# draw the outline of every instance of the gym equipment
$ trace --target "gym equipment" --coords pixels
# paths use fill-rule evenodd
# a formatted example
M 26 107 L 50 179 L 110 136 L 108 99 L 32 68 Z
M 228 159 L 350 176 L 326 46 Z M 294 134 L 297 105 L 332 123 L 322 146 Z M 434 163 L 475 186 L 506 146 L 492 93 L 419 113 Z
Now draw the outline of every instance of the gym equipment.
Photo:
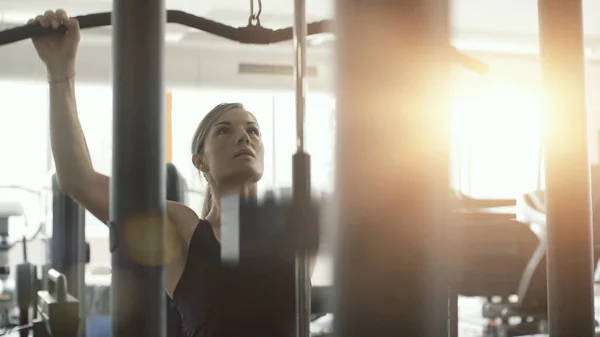
M 544 125 L 544 150 L 547 232 L 548 314 L 549 333 L 554 336 L 593 336 L 595 328 L 594 319 L 593 262 L 590 185 L 590 170 L 588 161 L 587 124 L 582 17 L 582 2 L 578 1 L 543 0 L 538 2 L 538 13 L 541 71 L 543 87 Z
M 444 97 L 446 66 L 439 46 L 448 35 L 426 36 L 447 28 L 448 1 L 370 1 L 367 10 L 362 1 L 339 0 L 336 7 L 338 11 L 338 86 L 337 171 L 340 221 L 336 293 L 337 297 L 336 334 L 343 336 L 367 335 L 388 336 L 446 336 L 443 293 L 447 272 L 435 272 L 436 262 L 452 266 L 444 260 L 438 262 L 433 258 L 447 256 L 441 249 L 454 233 L 451 216 L 447 216 L 446 203 L 440 196 L 447 185 L 447 115 L 439 111 L 448 108 L 438 97 Z M 589 193 L 584 97 L 581 1 L 539 0 L 540 39 L 545 88 L 546 126 L 545 156 L 548 218 L 549 329 L 551 336 L 593 336 L 593 307 Z M 392 42 L 403 45 L 405 49 L 384 48 Z M 369 34 L 358 34 L 368 27 Z
M 180 174 L 175 165 L 171 163 L 166 163 L 166 196 L 167 200 L 173 201 L 185 204 L 187 199 L 186 195 L 187 185 L 185 180 L 181 174 Z
M 81 305 L 79 306 L 81 319 L 80 330 L 78 336 L 83 337 L 85 330 L 85 316 L 83 311 L 85 307 L 85 264 L 90 262 L 90 248 L 85 239 L 85 209 L 65 193 L 60 190 L 57 177 L 54 173 L 52 177 L 52 205 L 53 209 L 52 218 L 52 231 L 50 259 L 52 268 L 64 274 L 68 285 L 68 292 L 78 299 Z
M 53 235 L 51 241 L 51 266 L 57 271 L 64 271 L 68 293 L 79 301 L 80 319 L 78 336 L 85 336 L 85 320 L 84 309 L 86 296 L 82 293 L 85 287 L 84 278 L 84 264 L 89 263 L 90 255 L 89 245 L 84 239 L 85 214 L 83 209 L 71 198 L 59 189 L 57 178 L 54 174 L 52 178 L 53 206 Z M 26 241 L 24 241 L 24 262 L 17 265 L 16 282 L 17 305 L 20 310 L 19 323 L 21 327 L 25 327 L 36 322 L 37 310 L 34 310 L 33 322 L 29 319 L 29 311 L 37 306 L 38 297 L 34 296 L 39 289 L 47 289 L 48 281 L 45 276 L 50 266 L 43 266 L 42 279 L 37 279 L 37 267 L 27 261 L 26 246 Z M 169 163 L 166 167 L 167 184 L 166 188 L 168 200 L 183 202 L 185 198 L 185 182 L 174 165 Z M 170 329 L 169 337 L 177 337 L 181 336 L 178 313 L 174 312 L 170 317 L 169 323 Z M 21 336 L 28 336 L 30 329 L 20 329 Z M 0 218 L 3 210 L 9 211 L 8 207 L 0 208 Z M 13 210 L 12 215 L 20 213 Z
M 166 16 L 167 23 L 176 23 L 227 39 L 241 43 L 264 45 L 288 41 L 293 38 L 292 27 L 284 28 L 275 30 L 262 27 L 259 18 L 250 17 L 248 27 L 231 27 L 215 21 L 176 10 L 168 10 Z M 27 25 L 0 31 L 0 46 L 56 32 L 64 33 L 66 29 L 60 28 L 55 31 L 47 30 L 38 25 Z M 105 12 L 73 17 L 78 20 L 82 29 L 102 27 L 111 25 L 111 12 Z M 450 46 L 450 49 L 454 56 L 454 61 L 464 67 L 477 73 L 486 73 L 489 68 L 486 64 L 457 51 L 454 47 Z M 332 27 L 334 23 L 330 20 L 308 23 L 306 30 L 307 35 L 315 35 L 325 33 L 332 33 Z
M 533 245 L 527 245 L 527 251 L 519 251 L 519 257 L 528 257 L 518 270 L 512 270 L 504 275 L 510 286 L 509 293 L 490 292 L 486 294 L 488 301 L 483 305 L 482 312 L 483 317 L 489 319 L 489 324 L 484 329 L 484 337 L 504 336 L 511 337 L 547 333 L 547 307 L 545 297 L 546 286 L 545 263 L 542 268 L 538 268 L 545 258 L 546 243 L 545 238 L 545 230 L 541 231 L 535 224 L 539 224 L 539 209 L 527 197 L 526 205 L 520 197 L 517 201 L 517 208 L 520 220 L 520 229 L 522 233 L 527 232 L 529 237 L 534 236 Z M 532 224 L 532 219 L 537 222 Z M 511 301 L 511 296 L 515 296 Z M 492 297 L 497 297 L 493 301 Z
M 507 298 L 516 293 L 520 276 L 526 268 L 529 259 L 535 250 L 539 242 L 537 237 L 531 230 L 528 225 L 516 219 L 515 212 L 515 205 L 504 211 L 497 211 L 502 206 L 460 208 L 456 211 L 459 218 L 457 229 L 457 238 L 460 242 L 460 252 L 461 266 L 458 270 L 457 278 L 460 282 L 457 290 L 460 295 L 472 297 L 502 297 Z M 457 201 L 464 205 L 464 200 Z
M 186 198 L 185 191 L 186 193 L 186 183 L 184 179 L 177 170 L 176 166 L 171 163 L 167 163 L 166 168 L 166 190 L 167 200 L 183 203 L 185 204 Z M 167 305 L 167 330 L 166 337 L 184 337 L 184 332 L 182 328 L 182 322 L 180 314 L 175 305 L 175 304 L 167 294 L 165 294 Z
M 93 328 L 88 325 L 96 326 L 106 321 L 106 330 L 110 330 L 110 321 L 103 316 L 110 314 L 109 303 L 110 299 L 109 286 L 92 286 L 88 284 L 86 288 L 87 293 L 86 297 L 85 310 L 86 314 L 93 313 L 92 323 L 86 322 L 86 331 L 89 333 Z M 185 198 L 186 182 L 172 163 L 166 163 L 166 182 L 167 200 L 179 202 L 184 202 Z M 182 329 L 181 320 L 179 313 L 165 293 L 167 304 L 167 337 L 184 337 Z M 105 328 L 101 326 L 103 332 Z M 98 334 L 97 330 L 94 334 Z
M 269 328 L 263 327 L 259 330 L 269 336 L 285 336 L 287 326 L 295 326 L 295 335 L 299 337 L 310 337 L 311 307 L 311 293 L 309 264 L 311 253 L 318 251 L 319 241 L 319 213 L 311 197 L 310 170 L 310 156 L 305 151 L 305 98 L 306 94 L 305 71 L 307 65 L 306 58 L 306 36 L 305 5 L 304 0 L 295 0 L 294 5 L 294 48 L 295 62 L 294 66 L 296 117 L 296 137 L 297 150 L 292 159 L 292 200 L 277 199 L 273 193 L 268 194 L 263 202 L 259 203 L 249 200 L 238 194 L 222 196 L 221 203 L 221 256 L 225 278 L 235 275 L 240 282 L 236 288 L 247 286 L 247 292 L 256 293 L 259 289 L 273 294 L 258 310 L 245 307 L 245 315 L 257 320 L 263 320 L 267 317 L 277 317 L 276 323 L 269 324 Z M 235 297 L 242 298 L 236 291 L 232 297 L 226 296 L 231 306 L 235 306 Z M 295 270 L 290 270 L 295 261 Z M 236 335 L 243 334 L 244 330 L 239 331 Z
M 112 19 L 108 13 L 78 18 L 82 28 L 96 27 L 112 23 L 114 27 L 114 69 L 115 73 L 114 96 L 114 161 L 112 178 L 113 186 L 111 200 L 111 250 L 113 254 L 113 336 L 129 335 L 159 336 L 164 332 L 164 307 L 161 294 L 164 288 L 161 263 L 163 243 L 160 239 L 143 242 L 149 249 L 138 247 L 122 247 L 123 238 L 119 234 L 124 230 L 129 232 L 138 230 L 142 223 L 147 228 L 159 229 L 164 219 L 163 181 L 164 176 L 158 164 L 162 161 L 162 113 L 162 53 L 165 12 L 161 2 L 154 3 L 150 6 L 139 1 L 115 1 Z M 310 310 L 309 301 L 310 297 L 306 251 L 318 244 L 317 230 L 294 230 L 295 241 L 287 247 L 299 248 L 297 271 L 299 278 L 298 316 L 301 335 L 307 335 Z M 308 179 L 302 180 L 294 179 L 294 202 L 290 210 L 293 228 L 300 228 L 299 224 L 318 226 L 313 213 L 304 211 L 312 208 L 309 191 L 310 183 Z M 279 35 L 287 34 L 286 40 L 291 38 L 291 29 L 276 31 L 268 38 L 261 29 L 252 28 L 254 38 L 249 40 L 223 25 L 216 25 L 198 18 L 193 18 L 202 30 L 244 43 L 269 43 L 283 40 Z M 29 25 L 0 32 L 0 43 L 4 44 L 52 32 L 35 25 Z M 304 19 L 297 16 L 295 24 L 296 63 L 297 75 L 303 77 L 306 30 Z M 309 157 L 302 152 L 303 127 L 299 122 L 299 150 L 294 159 L 295 172 L 307 171 Z M 179 22 L 193 27 L 191 16 L 169 10 L 166 14 L 168 22 Z M 302 104 L 298 109 L 298 116 L 303 117 L 304 84 L 300 81 L 297 104 Z M 135 127 L 140 119 L 148 121 L 145 129 Z M 157 149 L 159 154 L 142 151 L 143 147 Z M 138 254 L 144 261 L 135 261 L 129 254 Z M 132 176 L 130 172 L 145 171 L 146 175 Z M 304 13 L 304 4 L 298 1 L 297 9 Z M 139 91 L 136 83 L 146 83 L 143 91 Z M 136 12 L 136 18 L 126 17 L 126 13 Z M 132 284 L 136 284 L 136 293 L 127 288 Z M 141 154 L 134 159 L 130 156 L 132 152 Z M 146 64 L 139 63 L 139 59 L 146 59 Z M 465 57 L 458 57 L 459 62 L 464 62 Z M 156 59 L 147 55 L 157 55 Z M 143 71 L 149 68 L 154 72 Z M 128 77 L 132 73 L 137 77 Z
M 4 310 L 11 309 L 14 304 L 14 293 L 5 287 L 5 283 L 9 277 L 10 273 L 9 256 L 9 252 L 12 246 L 8 241 L 9 235 L 9 218 L 24 216 L 24 211 L 22 203 L 12 202 L 10 203 L 0 203 L 0 288 L 1 286 L 0 295 L 0 308 Z M 17 275 L 19 271 L 17 268 Z
M 501 324 L 489 332 L 489 336 L 506 335 L 510 336 L 548 331 L 551 336 L 594 336 L 595 329 L 593 279 L 594 262 L 599 258 L 592 244 L 597 247 L 597 239 L 592 236 L 591 196 L 598 197 L 593 188 L 597 185 L 598 167 L 592 167 L 592 184 L 590 184 L 590 169 L 588 160 L 584 78 L 584 66 L 581 1 L 568 2 L 552 0 L 538 1 L 541 58 L 545 113 L 543 156 L 545 163 L 545 193 L 539 191 L 525 195 L 519 204 L 525 219 L 538 235 L 540 242 L 521 276 L 517 291 L 518 299 L 515 303 L 489 303 L 484 309 L 484 314 L 491 318 L 501 318 Z M 520 316 L 526 320 L 516 326 L 509 323 L 510 316 Z M 596 228 L 597 219 L 593 219 Z
M 49 282 L 49 290 L 43 290 L 38 292 L 38 301 L 37 310 L 41 319 L 34 321 L 33 326 L 33 337 L 49 337 L 53 336 L 70 337 L 74 337 L 79 335 L 79 328 L 82 317 L 79 301 L 68 292 L 67 281 L 67 277 L 54 269 L 50 269 L 47 273 L 47 277 Z
M 42 221 L 36 231 L 30 238 L 24 237 L 19 241 L 13 242 L 9 242 L 8 237 L 8 221 L 10 217 L 25 216 L 24 210 L 22 204 L 14 202 L 0 204 L 0 260 L 2 263 L 0 267 L 2 286 L 0 301 L 3 310 L 7 311 L 17 308 L 19 313 L 19 324 L 24 325 L 29 323 L 30 319 L 30 311 L 35 303 L 35 292 L 38 288 L 37 279 L 37 270 L 35 266 L 28 262 L 27 249 L 27 242 L 33 240 L 41 233 L 44 226 Z M 9 265 L 9 250 L 20 242 L 22 244 L 23 258 L 23 263 L 17 264 L 14 272 L 15 284 L 14 288 L 7 287 L 5 282 L 9 276 L 11 272 Z M 39 191 L 35 191 L 21 186 L 2 186 L 2 188 L 18 189 L 33 194 L 40 195 Z M 14 325 L 9 316 L 2 324 L 7 328 Z M 27 336 L 27 330 L 24 330 L 19 334 L 24 337 Z M 33 319 L 37 313 L 33 310 Z
M 24 216 L 24 210 L 22 204 L 17 202 L 11 202 L 9 203 L 0 203 L 0 282 L 3 284 L 7 279 L 10 273 L 10 270 L 8 258 L 8 253 L 11 247 L 8 241 L 9 235 L 9 217 L 17 217 Z
M 36 323 L 41 324 L 37 317 L 39 310 L 34 309 L 42 304 L 37 302 L 41 298 L 48 300 L 50 295 L 36 296 L 36 292 L 46 289 L 51 283 L 47 276 L 50 269 L 54 268 L 55 272 L 51 273 L 54 277 L 57 271 L 65 271 L 60 278 L 65 278 L 64 286 L 68 287 L 67 292 L 73 297 L 78 298 L 77 302 L 79 319 L 76 328 L 80 329 L 76 336 L 83 336 L 85 329 L 85 316 L 83 310 L 84 306 L 78 303 L 84 303 L 84 264 L 89 262 L 90 256 L 89 244 L 85 241 L 84 230 L 85 221 L 83 209 L 74 201 L 59 189 L 56 176 L 52 175 L 52 198 L 53 210 L 52 217 L 53 234 L 51 239 L 50 264 L 42 266 L 42 279 L 37 278 L 38 268 L 29 262 L 27 256 L 27 239 L 23 238 L 23 262 L 17 265 L 16 282 L 17 306 L 19 310 L 19 325 L 17 329 L 23 337 L 28 336 L 29 330 L 34 329 L 34 335 L 45 336 L 43 330 L 36 332 Z M 50 307 L 52 311 L 51 315 L 61 315 L 56 313 L 54 302 Z M 33 307 L 33 317 L 30 318 L 30 312 Z M 62 303 L 57 307 L 62 309 Z M 54 323 L 57 318 L 53 318 Z
M 16 285 L 17 307 L 19 311 L 19 325 L 24 326 L 30 323 L 30 312 L 33 307 L 33 319 L 37 318 L 37 311 L 35 310 L 37 303 L 36 293 L 38 289 L 41 289 L 41 284 L 37 277 L 37 267 L 29 262 L 27 256 L 27 242 L 24 238 L 23 243 L 23 262 L 17 265 L 16 271 L 17 271 L 15 279 Z M 28 337 L 28 331 L 23 329 L 20 333 L 21 337 Z
M 520 273 L 507 276 L 519 281 L 517 287 L 513 289 L 513 293 L 517 295 L 517 301 L 508 301 L 508 297 L 504 297 L 502 301 L 489 302 L 484 305 L 483 312 L 484 317 L 500 321 L 489 327 L 487 336 L 493 337 L 499 334 L 503 336 L 520 336 L 541 333 L 547 333 L 548 327 L 547 265 L 547 235 L 546 192 L 538 190 L 524 195 L 518 199 L 518 208 L 523 221 L 532 233 L 536 233 L 538 241 L 535 251 L 530 254 L 526 265 Z M 591 168 L 592 204 L 595 210 L 600 196 L 597 186 L 600 179 L 600 166 L 594 164 Z M 600 235 L 595 234 L 593 238 L 594 251 L 593 259 L 594 265 L 600 258 Z M 594 215 L 593 219 L 594 233 L 600 232 L 600 218 Z M 515 317 L 524 318 L 512 324 L 509 319 Z
M 113 332 L 114 336 L 138 334 L 149 336 L 160 335 L 162 331 L 163 306 L 159 299 L 163 288 L 161 281 L 162 268 L 156 266 L 157 257 L 162 255 L 162 246 L 160 240 L 144 243 L 156 250 L 144 252 L 146 256 L 154 255 L 150 262 L 133 261 L 124 251 L 118 249 L 122 239 L 119 234 L 121 226 L 138 227 L 137 223 L 128 217 L 135 216 L 144 217 L 146 226 L 157 225 L 164 219 L 164 201 L 161 201 L 163 177 L 157 163 L 161 161 L 161 155 L 152 155 L 139 150 L 143 148 L 162 149 L 161 130 L 157 132 L 156 127 L 162 123 L 162 115 L 158 114 L 162 95 L 154 95 L 162 92 L 161 57 L 164 8 L 160 2 L 149 7 L 144 3 L 131 1 L 127 3 L 116 1 L 114 7 L 113 14 L 115 33 L 115 75 L 115 116 L 115 163 L 113 173 L 112 205 L 111 238 L 111 249 L 113 253 L 113 308 Z M 294 198 L 290 212 L 296 241 L 292 242 L 290 252 L 298 250 L 297 272 L 299 276 L 298 288 L 298 333 L 303 336 L 307 335 L 310 310 L 309 301 L 310 297 L 306 256 L 306 251 L 318 245 L 316 216 L 314 212 L 305 212 L 311 208 L 308 177 L 302 177 L 302 171 L 307 172 L 308 156 L 303 153 L 303 130 L 302 123 L 304 105 L 303 70 L 305 66 L 305 38 L 317 25 L 310 25 L 306 28 L 303 16 L 297 16 L 295 23 L 296 68 L 298 97 L 297 104 L 299 150 L 294 159 L 294 176 L 301 179 L 294 179 Z M 270 43 L 292 37 L 291 29 L 284 29 L 265 35 L 266 30 L 256 26 L 250 27 L 254 37 L 249 39 L 242 33 L 236 33 L 222 25 L 216 25 L 198 18 L 194 18 L 202 30 L 244 43 Z M 49 32 L 35 25 L 29 25 L 0 33 L 0 42 L 5 44 Z M 106 13 L 79 18 L 81 27 L 86 28 L 110 24 L 110 16 Z M 190 17 L 178 12 L 169 11 L 166 15 L 169 22 L 177 22 L 192 26 Z M 140 295 L 132 298 L 132 291 L 121 292 L 132 282 L 131 278 L 141 281 L 132 283 L 141 286 L 137 289 Z M 131 127 L 142 117 L 150 124 L 143 130 Z M 152 83 L 144 93 L 134 89 L 136 82 Z M 148 172 L 147 177 L 132 177 L 129 173 L 138 169 Z M 297 13 L 304 13 L 304 3 L 296 2 Z M 143 153 L 143 157 L 132 160 L 131 152 Z M 449 50 L 445 41 L 443 49 L 451 55 L 457 55 L 456 51 Z M 136 19 L 126 18 L 124 13 L 136 12 Z M 284 210 L 287 206 L 270 204 L 272 209 Z M 128 280 L 121 279 L 121 268 L 127 271 Z M 299 230 L 298 224 L 314 226 L 312 230 L 306 227 Z M 469 58 L 461 56 L 454 59 L 462 63 Z M 147 59 L 146 65 L 139 65 L 138 59 Z M 136 77 L 126 78 L 127 74 L 146 74 Z M 122 311 L 130 308 L 133 302 L 134 313 Z M 156 70 L 152 74 L 142 70 L 149 68 Z M 482 68 L 473 64 L 468 67 L 474 70 Z M 130 321 L 125 324 L 119 320 L 129 317 Z M 144 102 L 137 107 L 128 102 Z M 270 214 L 271 224 L 278 223 Z M 148 55 L 160 55 L 156 58 L 148 58 Z M 158 184 L 147 183 L 156 180 Z
M 540 241 L 530 226 L 522 219 L 517 219 L 517 204 L 515 200 L 499 201 L 486 201 L 484 205 L 478 201 L 458 196 L 458 212 L 460 216 L 457 239 L 459 240 L 461 264 L 457 293 L 463 296 L 482 297 L 487 299 L 482 308 L 482 316 L 489 321 L 483 327 L 485 337 L 504 336 L 508 337 L 535 334 L 544 332 L 544 320 L 537 315 L 540 305 L 529 298 L 521 307 L 520 315 L 515 315 L 515 309 L 523 298 L 519 294 L 518 301 L 512 300 L 524 283 L 521 279 L 527 269 L 531 257 L 538 249 Z M 517 318 L 522 321 L 516 324 L 513 318 Z
M 37 268 L 26 260 L 17 266 L 16 287 L 18 306 L 20 314 L 20 325 L 8 330 L 8 334 L 16 332 L 22 337 L 30 336 L 30 331 L 34 332 L 32 337 L 50 337 L 55 336 L 74 337 L 83 335 L 80 328 L 83 316 L 79 300 L 69 293 L 68 288 L 67 276 L 44 265 L 42 279 L 37 279 Z M 29 321 L 29 311 L 33 308 L 34 314 L 33 320 Z M 27 244 L 24 239 L 23 245 Z
M 113 159 L 111 179 L 111 211 L 109 224 L 110 232 L 110 248 L 112 255 L 111 306 L 111 337 L 139 336 L 164 337 L 166 332 L 166 320 L 165 277 L 163 264 L 166 196 L 165 150 L 163 62 L 164 58 L 164 29 L 166 18 L 164 1 L 116 0 L 113 4 L 112 20 L 113 32 Z M 139 121 L 144 121 L 144 127 L 139 127 Z M 144 172 L 144 174 L 131 174 L 134 172 Z
M 337 66 L 336 196 L 338 216 L 335 288 L 336 293 L 335 334 L 339 336 L 427 336 L 436 337 L 449 335 L 448 293 L 455 287 L 455 250 L 456 220 L 452 213 L 449 195 L 449 97 L 451 58 L 444 46 L 449 42 L 448 1 L 395 1 L 373 0 L 367 2 L 337 0 L 336 5 L 336 19 L 338 23 Z
M 248 27 L 237 29 L 177 11 L 165 11 L 161 1 L 150 6 L 134 1 L 115 1 L 112 16 L 106 12 L 78 18 L 82 28 L 97 27 L 114 24 L 114 70 L 116 74 L 114 84 L 114 131 L 114 161 L 112 179 L 113 185 L 111 203 L 111 251 L 113 255 L 113 318 L 113 336 L 139 334 L 147 336 L 161 335 L 163 330 L 164 305 L 161 300 L 163 269 L 159 267 L 162 256 L 163 243 L 158 239 L 143 244 L 153 248 L 123 247 L 135 250 L 126 252 L 118 249 L 123 239 L 119 234 L 125 225 L 125 231 L 139 231 L 141 223 L 159 230 L 164 218 L 163 182 L 164 176 L 159 166 L 163 156 L 144 152 L 142 148 L 162 149 L 163 130 L 156 130 L 162 123 L 163 116 L 159 114 L 162 103 L 162 56 L 164 21 L 180 23 L 226 38 L 244 43 L 265 44 L 292 39 L 292 28 L 273 31 L 262 28 L 257 17 L 252 16 Z M 310 208 L 309 181 L 294 180 L 294 202 L 291 209 L 292 219 L 298 223 L 303 223 L 307 219 L 313 224 L 314 213 L 306 214 L 303 208 Z M 307 335 L 310 314 L 306 256 L 299 254 L 298 271 L 301 281 L 299 285 L 304 292 L 297 302 L 300 303 L 299 326 L 303 326 L 302 335 Z M 305 65 L 304 54 L 305 39 L 307 33 L 325 32 L 324 23 L 310 24 L 307 28 L 303 18 L 296 17 L 295 28 L 303 31 L 295 34 L 297 75 L 302 74 Z M 43 29 L 38 25 L 28 25 L 0 32 L 0 45 L 55 32 Z M 306 250 L 315 244 L 318 240 L 312 230 L 295 231 L 297 240 L 294 245 Z M 455 56 L 455 60 L 475 71 L 485 71 L 485 66 L 449 49 L 445 41 L 443 49 Z M 308 156 L 303 156 L 301 144 L 294 159 L 296 172 L 300 168 L 305 170 L 308 165 Z M 138 295 L 132 299 L 132 292 L 123 290 L 131 283 L 138 285 Z M 134 127 L 141 118 L 149 122 L 144 131 Z M 142 92 L 136 89 L 136 83 L 153 83 Z M 132 261 L 131 253 L 139 255 L 145 261 Z M 147 172 L 146 176 L 130 176 L 137 170 Z M 304 11 L 304 4 L 298 1 L 296 10 Z M 304 99 L 304 88 L 298 87 L 300 98 Z M 133 152 L 142 154 L 142 158 L 130 156 Z M 126 17 L 126 13 L 135 13 L 135 18 Z M 127 317 L 131 320 L 126 323 L 119 321 Z M 138 63 L 141 58 L 147 60 L 145 64 Z M 130 309 L 133 304 L 134 313 L 124 311 Z M 140 74 L 135 77 L 126 77 L 130 74 Z M 251 19 L 256 19 L 258 24 L 253 24 Z M 143 71 L 150 68 L 155 71 L 151 72 Z M 304 132 L 299 125 L 300 136 Z M 307 232 L 306 238 L 299 234 Z M 150 59 L 148 55 L 158 55 Z

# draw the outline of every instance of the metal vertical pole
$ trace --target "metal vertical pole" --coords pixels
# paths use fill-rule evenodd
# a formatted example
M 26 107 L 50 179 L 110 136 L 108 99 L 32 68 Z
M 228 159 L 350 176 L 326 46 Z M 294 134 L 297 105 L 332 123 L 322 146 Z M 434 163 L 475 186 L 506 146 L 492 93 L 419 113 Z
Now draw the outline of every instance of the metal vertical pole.
M 587 117 L 585 101 L 584 55 L 581 0 L 538 0 L 539 35 L 544 104 L 544 143 L 547 215 L 547 228 L 548 312 L 550 337 L 594 336 L 594 326 L 592 239 L 590 188 L 590 174 L 587 139 Z
M 458 322 L 459 318 L 458 313 L 458 297 L 459 295 L 455 289 L 455 287 L 451 287 L 448 291 L 448 313 L 449 313 L 448 317 L 449 331 L 447 337 L 459 337 L 459 331 Z
M 112 17 L 113 33 L 113 161 L 111 187 L 111 250 L 112 254 L 111 337 L 129 337 L 133 336 L 156 337 L 166 337 L 166 315 L 165 278 L 163 265 L 166 209 L 165 174 L 165 149 L 163 64 L 164 33 L 166 14 L 163 0 L 148 1 L 144 0 L 114 0 Z
M 310 199 L 310 158 L 305 151 L 305 118 L 306 86 L 305 79 L 307 62 L 306 61 L 306 37 L 307 33 L 305 0 L 294 0 L 294 24 L 293 29 L 294 37 L 295 73 L 296 133 L 296 141 L 297 151 L 293 158 L 293 193 L 295 202 L 307 205 L 306 201 Z M 309 265 L 309 252 L 304 249 L 299 249 L 296 254 L 296 329 L 296 337 L 310 337 L 311 289 Z
M 449 201 L 449 95 L 450 81 L 449 0 L 362 1 L 356 0 L 337 0 L 337 130 L 337 188 L 339 232 L 337 240 L 335 330 L 338 336 L 390 336 L 439 337 L 448 335 L 448 287 L 450 281 L 446 271 L 446 244 L 451 235 Z
M 68 292 L 78 299 L 80 303 L 80 313 L 82 321 L 79 327 L 78 336 L 85 336 L 85 317 L 84 313 L 85 303 L 85 262 L 86 258 L 85 225 L 85 210 L 75 201 L 66 194 L 60 190 L 56 175 L 52 175 L 52 189 L 53 193 L 52 204 L 52 228 L 51 251 L 50 255 L 52 268 L 57 270 L 65 275 L 67 279 Z

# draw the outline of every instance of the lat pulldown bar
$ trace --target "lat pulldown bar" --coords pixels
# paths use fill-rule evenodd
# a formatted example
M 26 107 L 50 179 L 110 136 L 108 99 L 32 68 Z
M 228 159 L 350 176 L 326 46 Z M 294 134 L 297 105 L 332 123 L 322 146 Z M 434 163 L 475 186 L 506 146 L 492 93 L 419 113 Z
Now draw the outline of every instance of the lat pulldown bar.
M 259 25 L 249 25 L 245 27 L 233 27 L 217 22 L 180 11 L 167 10 L 167 23 L 176 23 L 227 39 L 241 43 L 250 44 L 270 44 L 293 40 L 293 26 L 276 30 L 265 28 Z M 56 30 L 45 30 L 38 24 L 32 24 L 0 31 L 0 46 L 31 38 L 54 33 L 64 33 L 64 27 Z M 81 29 L 102 27 L 111 25 L 111 12 L 106 12 L 73 17 L 79 21 Z M 454 61 L 464 67 L 478 73 L 486 73 L 488 69 L 487 64 L 459 52 L 454 47 L 450 46 Z M 307 24 L 306 35 L 313 35 L 332 32 L 333 21 L 325 20 Z
M 595 325 L 594 320 L 593 261 L 590 180 L 587 139 L 587 115 L 585 99 L 584 49 L 581 0 L 538 0 L 540 53 L 543 89 L 544 142 L 547 220 L 547 267 L 549 332 L 551 337 L 594 336 Z
M 447 47 L 450 36 L 448 0 L 363 1 L 357 0 L 336 0 L 338 29 L 337 60 L 337 160 L 336 165 L 338 221 L 335 288 L 336 294 L 335 331 L 337 336 L 420 337 L 448 337 L 448 286 L 450 282 L 447 247 L 455 233 L 451 220 L 448 191 L 449 181 L 449 98 L 451 57 Z

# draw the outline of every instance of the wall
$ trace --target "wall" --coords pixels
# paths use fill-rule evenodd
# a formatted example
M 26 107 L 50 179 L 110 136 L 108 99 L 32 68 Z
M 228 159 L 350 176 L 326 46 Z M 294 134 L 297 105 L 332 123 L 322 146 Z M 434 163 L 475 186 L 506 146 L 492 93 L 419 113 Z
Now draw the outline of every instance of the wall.
M 201 48 L 185 48 L 170 46 L 165 49 L 165 83 L 167 87 L 202 87 L 234 89 L 239 88 L 282 90 L 294 90 L 293 75 L 238 75 L 238 63 L 245 63 L 293 66 L 293 51 L 291 47 L 273 46 L 248 46 L 230 43 L 217 49 Z M 46 75 L 44 67 L 30 41 L 24 41 L 0 48 L 0 78 L 13 78 L 37 80 L 44 80 Z M 110 83 L 113 75 L 111 71 L 112 59 L 111 49 L 105 46 L 82 43 L 78 53 L 77 73 L 78 81 Z M 318 76 L 308 78 L 309 88 L 316 91 L 332 91 L 332 73 L 330 53 L 325 50 L 309 49 L 307 59 L 308 65 L 317 67 Z

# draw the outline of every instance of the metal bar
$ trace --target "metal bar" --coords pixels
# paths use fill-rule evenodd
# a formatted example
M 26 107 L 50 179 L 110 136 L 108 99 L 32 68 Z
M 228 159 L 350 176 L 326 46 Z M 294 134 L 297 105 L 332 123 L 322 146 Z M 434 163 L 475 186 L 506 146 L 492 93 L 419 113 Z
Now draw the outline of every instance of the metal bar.
M 79 300 L 81 304 L 80 308 L 80 312 L 82 319 L 82 323 L 78 332 L 78 336 L 85 336 L 85 317 L 84 313 L 85 305 L 85 253 L 86 249 L 85 234 L 85 209 L 66 194 L 60 190 L 56 175 L 52 175 L 52 188 L 53 194 L 52 205 L 53 209 L 52 216 L 51 262 L 52 268 L 64 274 L 67 280 L 68 292 Z
M 296 138 L 297 152 L 304 152 L 305 130 L 305 118 L 306 86 L 305 80 L 307 67 L 306 58 L 306 37 L 307 33 L 305 16 L 306 16 L 305 0 L 294 0 L 294 22 L 293 31 L 295 62 L 295 92 L 296 114 Z
M 538 0 L 538 12 L 541 68 L 543 88 L 544 149 L 546 189 L 547 227 L 548 315 L 550 337 L 574 336 L 594 336 L 593 265 L 590 183 L 590 170 L 588 158 L 587 129 L 587 117 L 585 99 L 584 55 L 581 0 Z
M 431 337 L 448 336 L 448 288 L 450 281 L 446 268 L 446 243 L 454 232 L 450 224 L 449 190 L 449 93 L 451 56 L 447 47 L 449 39 L 449 0 L 362 1 L 358 0 L 336 0 L 338 31 L 336 62 L 337 72 L 337 184 L 338 230 L 335 286 L 336 290 L 335 329 L 337 336 L 363 336 L 394 337 L 400 336 Z
M 296 335 L 298 337 L 310 337 L 311 297 L 311 289 L 309 265 L 309 256 L 307 252 L 298 252 L 296 259 L 296 322 L 297 326 Z
M 164 0 L 149 1 L 143 0 L 114 0 L 112 14 L 113 38 L 113 161 L 111 187 L 110 215 L 112 263 L 111 322 L 111 337 L 129 337 L 133 336 L 166 337 L 166 316 L 165 277 L 163 264 L 166 209 L 165 188 L 165 133 L 164 122 L 165 94 L 163 80 L 165 13 Z
M 459 294 L 458 294 L 453 286 L 448 291 L 448 303 L 449 309 L 448 307 L 449 314 L 448 318 L 449 330 L 448 337 L 459 337 L 459 331 L 458 322 L 459 318 L 458 311 L 459 307 L 458 306 L 458 298 Z
M 310 199 L 310 159 L 305 150 L 305 132 L 306 76 L 306 38 L 307 32 L 305 0 L 294 0 L 294 20 L 293 31 L 295 62 L 294 67 L 296 115 L 296 139 L 297 151 L 293 159 L 293 184 L 294 202 L 309 205 L 305 201 Z M 295 268 L 296 280 L 296 299 L 296 337 L 310 337 L 311 297 L 311 289 L 309 263 L 309 252 L 304 249 L 299 249 L 296 254 Z M 309 230 L 307 225 L 304 230 Z

